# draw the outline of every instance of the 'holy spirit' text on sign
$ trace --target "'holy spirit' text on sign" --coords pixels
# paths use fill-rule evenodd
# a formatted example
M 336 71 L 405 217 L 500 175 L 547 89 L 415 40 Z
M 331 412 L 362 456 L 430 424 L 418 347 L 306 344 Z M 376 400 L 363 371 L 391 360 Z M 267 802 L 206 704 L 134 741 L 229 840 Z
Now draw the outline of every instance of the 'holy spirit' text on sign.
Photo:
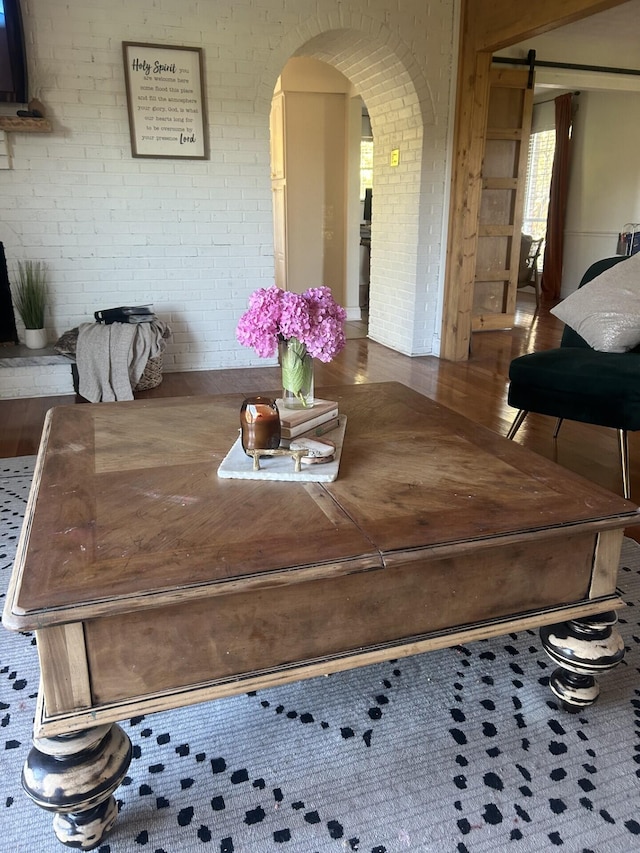
M 199 49 L 175 48 L 124 43 L 125 66 L 133 155 L 137 156 L 207 158 L 201 75 L 201 55 Z

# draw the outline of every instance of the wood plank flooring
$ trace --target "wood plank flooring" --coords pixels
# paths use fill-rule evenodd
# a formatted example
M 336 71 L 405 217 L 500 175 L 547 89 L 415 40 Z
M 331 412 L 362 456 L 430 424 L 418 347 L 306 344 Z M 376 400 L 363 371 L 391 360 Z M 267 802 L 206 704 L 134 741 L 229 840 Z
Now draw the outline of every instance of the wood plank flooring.
M 460 363 L 449 362 L 431 356 L 412 358 L 401 355 L 364 337 L 365 331 L 357 324 L 350 324 L 346 348 L 332 363 L 316 365 L 316 394 L 326 385 L 398 381 L 459 412 L 474 421 L 505 435 L 516 413 L 506 404 L 510 360 L 523 353 L 553 347 L 559 343 L 563 325 L 545 309 L 535 314 L 533 297 L 521 292 L 514 329 L 477 333 L 473 337 L 473 351 L 469 361 Z M 552 439 L 554 419 L 531 414 L 515 438 L 521 444 L 619 494 L 623 493 L 616 435 L 613 430 L 568 422 L 563 423 L 557 442 Z M 278 367 L 261 368 L 171 373 L 165 373 L 160 387 L 135 395 L 140 398 L 211 394 L 235 391 L 246 393 L 278 393 L 280 376 Z M 46 411 L 52 406 L 75 403 L 75 396 L 0 400 L 0 458 L 36 453 Z M 640 502 L 640 436 L 630 435 L 631 487 L 633 499 Z

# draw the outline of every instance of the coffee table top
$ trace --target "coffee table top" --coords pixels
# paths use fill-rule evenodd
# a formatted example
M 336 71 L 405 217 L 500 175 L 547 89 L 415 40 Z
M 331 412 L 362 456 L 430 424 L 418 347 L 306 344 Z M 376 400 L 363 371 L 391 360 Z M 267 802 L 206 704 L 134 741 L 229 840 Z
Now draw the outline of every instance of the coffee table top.
M 5 626 L 22 630 L 182 600 L 353 572 L 380 569 L 403 558 L 454 552 L 515 537 L 550 535 L 570 527 L 599 530 L 635 524 L 640 520 L 635 505 L 441 406 L 397 382 L 325 388 L 322 396 L 337 400 L 348 421 L 338 479 L 330 484 L 218 479 L 217 468 L 238 435 L 241 394 L 57 407 L 48 415 L 4 616 Z

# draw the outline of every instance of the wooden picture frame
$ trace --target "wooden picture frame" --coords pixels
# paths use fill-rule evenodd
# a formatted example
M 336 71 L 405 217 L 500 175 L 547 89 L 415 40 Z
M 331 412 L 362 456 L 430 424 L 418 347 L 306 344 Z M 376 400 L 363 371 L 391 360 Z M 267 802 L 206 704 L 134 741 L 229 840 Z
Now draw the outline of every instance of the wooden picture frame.
M 133 157 L 208 159 L 209 153 L 203 81 L 203 52 L 201 48 L 168 46 L 134 42 L 123 42 L 123 56 L 132 153 Z

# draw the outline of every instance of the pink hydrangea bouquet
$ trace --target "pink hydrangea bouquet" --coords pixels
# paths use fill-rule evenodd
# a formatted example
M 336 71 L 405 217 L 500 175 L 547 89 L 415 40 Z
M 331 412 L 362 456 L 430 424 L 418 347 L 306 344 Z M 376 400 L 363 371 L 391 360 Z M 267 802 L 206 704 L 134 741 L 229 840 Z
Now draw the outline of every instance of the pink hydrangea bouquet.
M 344 325 L 346 311 L 334 301 L 330 287 L 310 288 L 302 294 L 285 291 L 274 285 L 267 288 L 260 288 L 251 295 L 248 310 L 240 317 L 236 332 L 237 340 L 243 345 L 253 348 L 260 357 L 271 357 L 275 355 L 279 347 L 284 389 L 302 406 L 313 405 L 312 359 L 317 358 L 324 362 L 330 362 L 345 346 Z

